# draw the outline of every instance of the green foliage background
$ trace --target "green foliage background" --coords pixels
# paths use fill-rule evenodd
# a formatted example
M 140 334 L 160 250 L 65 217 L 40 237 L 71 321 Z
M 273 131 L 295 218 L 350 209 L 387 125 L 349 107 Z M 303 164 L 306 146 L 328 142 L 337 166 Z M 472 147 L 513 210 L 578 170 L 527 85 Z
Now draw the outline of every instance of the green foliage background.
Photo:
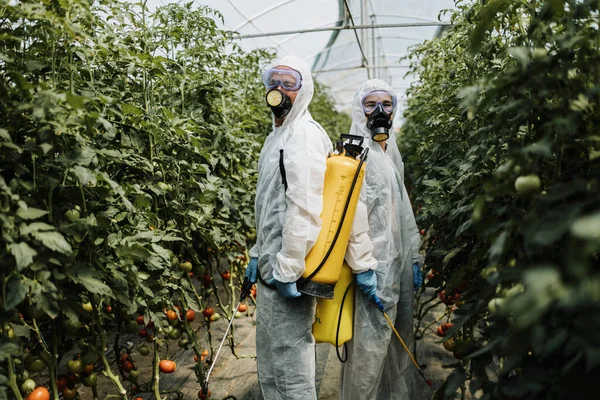
M 600 302 L 600 131 L 600 40 L 598 1 L 542 0 L 531 1 L 497 0 L 478 3 L 457 1 L 458 10 L 451 15 L 454 26 L 440 38 L 415 47 L 411 53 L 412 69 L 421 79 L 411 87 L 401 141 L 419 225 L 428 230 L 427 265 L 441 274 L 427 284 L 451 294 L 461 282 L 470 288 L 463 296 L 467 302 L 454 312 L 454 326 L 447 337 L 457 334 L 467 343 L 463 357 L 435 398 L 452 398 L 461 386 L 486 399 L 541 399 L 590 398 L 586 388 L 600 372 Z M 527 193 L 514 190 L 517 177 L 538 175 L 542 186 Z M 492 363 L 501 369 L 498 376 L 489 373 Z M 495 307 L 487 305 L 493 298 Z
M 174 305 L 200 310 L 209 305 L 220 305 L 227 316 L 227 303 L 238 297 L 233 283 L 228 301 L 217 298 L 218 259 L 231 259 L 232 277 L 243 276 L 243 265 L 236 261 L 250 244 L 245 233 L 253 226 L 254 194 L 257 158 L 263 141 L 271 127 L 271 116 L 265 104 L 260 70 L 274 56 L 266 51 L 242 52 L 232 40 L 234 33 L 218 29 L 216 22 L 222 16 L 216 11 L 187 4 L 170 4 L 150 13 L 143 5 L 124 1 L 49 0 L 16 2 L 0 0 L 0 226 L 0 399 L 7 399 L 9 386 L 15 396 L 19 393 L 17 377 L 24 367 L 17 362 L 30 351 L 48 357 L 52 398 L 59 398 L 54 380 L 64 361 L 61 357 L 78 342 L 79 352 L 104 353 L 107 337 L 127 324 L 126 319 L 137 312 L 164 329 L 163 309 Z M 339 136 L 340 120 L 323 88 L 317 87 L 313 114 L 329 132 Z M 199 294 L 188 276 L 177 267 L 185 259 L 192 262 L 196 276 L 216 277 Z M 119 393 L 125 398 L 125 389 L 117 376 L 112 376 Z M 191 341 L 197 343 L 202 332 L 186 331 Z M 107 316 L 102 310 L 111 305 L 117 316 Z M 82 303 L 92 302 L 93 313 L 82 310 Z M 202 362 L 196 368 L 199 380 L 204 379 Z M 82 343 L 80 334 L 92 331 Z

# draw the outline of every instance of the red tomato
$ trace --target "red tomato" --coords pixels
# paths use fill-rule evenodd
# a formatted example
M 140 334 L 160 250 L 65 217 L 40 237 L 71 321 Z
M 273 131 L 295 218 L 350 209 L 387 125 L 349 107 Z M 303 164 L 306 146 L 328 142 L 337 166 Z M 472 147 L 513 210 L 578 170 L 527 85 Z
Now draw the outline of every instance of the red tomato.
M 127 373 L 128 373 L 134 369 L 134 365 L 133 363 L 129 361 L 126 361 L 122 363 L 122 369 Z
M 136 318 L 136 321 L 139 326 L 140 325 L 144 325 L 144 317 L 145 316 L 141 315 Z
M 62 392 L 63 398 L 66 400 L 72 400 L 76 398 L 77 396 L 77 390 L 76 388 L 72 388 L 66 387 Z
M 206 307 L 202 312 L 204 317 L 206 318 L 210 318 L 214 313 L 214 312 L 213 308 L 209 307 Z
M 173 321 L 178 319 L 177 313 L 173 310 L 167 310 L 166 313 L 167 318 L 169 321 Z
M 194 321 L 196 316 L 196 312 L 194 310 L 190 309 L 186 311 L 186 319 L 189 323 L 190 322 Z
M 171 373 L 175 371 L 176 367 L 176 363 L 173 361 L 164 359 L 160 361 L 159 366 L 160 371 L 164 373 Z
M 26 399 L 27 400 L 49 400 L 50 396 L 50 394 L 48 390 L 44 387 L 40 386 L 35 389 Z
M 61 377 L 56 380 L 56 382 L 58 391 L 61 392 L 67 387 L 67 382 L 66 378 L 62 377 Z
M 239 305 L 238 310 L 241 312 L 246 312 L 248 307 L 245 303 L 243 303 Z

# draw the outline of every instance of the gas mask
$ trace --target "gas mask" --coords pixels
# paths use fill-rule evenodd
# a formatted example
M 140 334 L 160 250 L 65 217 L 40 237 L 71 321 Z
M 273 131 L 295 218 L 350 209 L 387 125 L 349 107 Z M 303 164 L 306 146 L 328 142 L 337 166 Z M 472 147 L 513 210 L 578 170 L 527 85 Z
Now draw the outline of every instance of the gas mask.
M 293 104 L 291 98 L 286 94 L 282 91 L 278 89 L 272 89 L 267 92 L 266 96 L 266 100 L 267 104 L 270 108 L 275 117 L 279 119 L 285 117 L 289 113 L 291 109 Z
M 389 130 L 391 127 L 393 122 L 390 117 L 391 115 L 386 112 L 381 104 L 377 104 L 377 105 L 368 118 L 366 125 L 371 132 L 372 139 L 377 142 L 381 142 L 387 140 L 389 136 Z

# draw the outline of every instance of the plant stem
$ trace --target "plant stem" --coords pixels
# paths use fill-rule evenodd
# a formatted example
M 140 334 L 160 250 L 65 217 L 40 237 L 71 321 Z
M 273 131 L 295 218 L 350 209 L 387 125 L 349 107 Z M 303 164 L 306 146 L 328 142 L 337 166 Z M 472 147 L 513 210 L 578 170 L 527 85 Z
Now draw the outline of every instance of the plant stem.
M 123 400 L 127 400 L 127 391 L 122 385 L 118 376 L 114 375 L 111 369 L 108 361 L 105 354 L 105 349 L 107 348 L 105 332 L 103 331 L 101 322 L 99 316 L 99 312 L 96 306 L 94 304 L 94 324 L 101 342 L 101 351 L 95 350 L 100 357 L 103 364 L 104 368 L 103 374 L 109 378 L 117 388 Z
M 16 379 L 16 376 L 14 372 L 14 364 L 12 356 L 9 356 L 7 362 L 8 360 L 8 365 L 9 385 L 13 391 L 13 392 L 15 396 L 16 400 L 23 400 L 23 399 L 19 390 Z
M 161 400 L 159 388 L 159 349 L 158 340 L 155 339 L 154 344 L 154 351 L 152 379 L 153 385 L 152 383 L 153 390 L 156 400 Z

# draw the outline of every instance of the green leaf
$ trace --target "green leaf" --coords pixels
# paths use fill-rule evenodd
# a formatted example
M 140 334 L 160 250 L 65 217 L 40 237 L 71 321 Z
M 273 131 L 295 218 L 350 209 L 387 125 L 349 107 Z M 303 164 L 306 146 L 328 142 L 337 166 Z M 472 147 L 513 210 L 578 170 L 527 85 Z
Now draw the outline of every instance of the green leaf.
M 460 386 L 465 382 L 466 376 L 466 371 L 454 370 L 447 379 L 444 395 L 447 398 L 452 398 Z
M 94 185 L 98 182 L 97 181 L 95 174 L 86 168 L 78 165 L 73 168 L 74 173 L 81 183 L 83 186 L 90 184 Z
M 523 67 L 524 67 L 529 63 L 530 57 L 530 49 L 526 47 L 513 47 L 508 49 L 508 53 L 514 57 L 521 65 Z
M 4 343 L 0 344 L 0 361 L 4 361 L 6 359 L 10 356 L 15 356 L 19 354 L 19 346 L 15 343 L 9 342 Z
M 48 153 L 52 148 L 53 146 L 51 144 L 47 143 L 43 143 L 38 146 L 42 149 L 44 155 Z
M 19 228 L 20 234 L 24 236 L 29 234 L 33 232 L 44 231 L 51 231 L 55 229 L 53 226 L 42 222 L 35 222 L 27 225 L 25 224 L 21 224 Z
M 74 109 L 78 109 L 82 108 L 85 104 L 85 97 L 80 96 L 72 93 L 71 92 L 67 92 L 66 96 L 67 100 L 67 103 Z
M 161 257 L 165 260 L 169 262 L 171 258 L 171 251 L 168 250 L 156 244 L 152 243 L 151 246 L 154 251 Z
M 32 236 L 36 239 L 41 241 L 46 247 L 54 251 L 60 252 L 64 254 L 72 254 L 72 249 L 70 245 L 60 233 L 55 231 L 53 232 L 43 232 L 39 231 L 37 232 L 32 232 Z
M 33 219 L 37 219 L 48 214 L 48 212 L 40 209 L 29 207 L 26 206 L 24 202 L 20 201 L 22 202 L 19 202 L 20 207 L 17 211 L 17 215 L 23 219 L 31 220 Z
M 11 142 L 12 140 L 10 135 L 7 130 L 0 128 L 0 138 L 6 139 L 7 141 Z
M 114 298 L 114 296 L 111 288 L 100 280 L 101 276 L 97 271 L 90 269 L 88 265 L 84 264 L 78 264 L 66 272 L 73 282 L 83 285 L 89 292 Z
M 21 279 L 13 278 L 8 282 L 7 289 L 7 300 L 5 308 L 9 310 L 13 308 L 22 302 L 25 298 L 28 292 L 28 288 L 22 283 Z
M 28 266 L 33 263 L 33 259 L 38 253 L 25 242 L 21 242 L 19 243 L 13 243 L 9 245 L 10 252 L 15 258 L 17 266 L 17 270 L 20 271 Z
M 14 332 L 18 337 L 22 337 L 28 340 L 30 339 L 30 336 L 33 331 L 33 329 L 28 326 L 26 326 L 18 324 L 10 323 L 11 327 L 13 328 Z

